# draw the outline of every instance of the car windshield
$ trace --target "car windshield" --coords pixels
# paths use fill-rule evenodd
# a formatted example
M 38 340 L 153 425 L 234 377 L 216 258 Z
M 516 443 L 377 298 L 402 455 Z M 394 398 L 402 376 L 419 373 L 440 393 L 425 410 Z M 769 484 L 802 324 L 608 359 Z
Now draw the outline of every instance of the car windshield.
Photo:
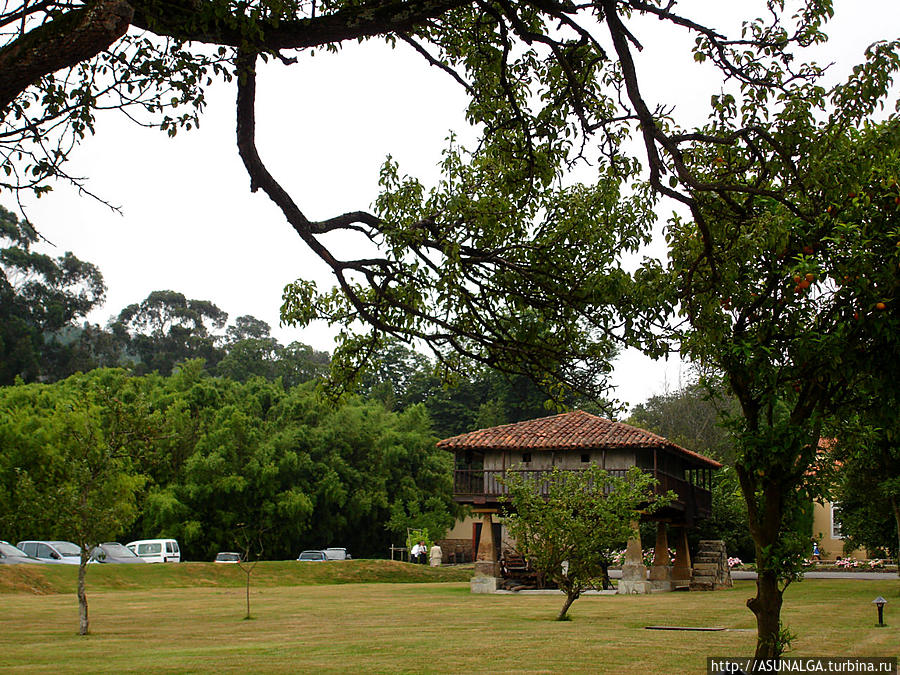
M 69 557 L 72 556 L 81 556 L 81 549 L 74 543 L 63 541 L 59 541 L 57 542 L 51 542 L 61 555 Z
M 114 557 L 134 558 L 139 556 L 121 544 L 117 543 L 106 543 L 101 545 L 102 550 L 108 555 Z
M 5 557 L 22 557 L 26 555 L 23 551 L 9 544 L 5 543 L 0 543 L 0 553 Z
M 321 560 L 326 556 L 320 551 L 310 551 L 301 553 L 299 560 Z

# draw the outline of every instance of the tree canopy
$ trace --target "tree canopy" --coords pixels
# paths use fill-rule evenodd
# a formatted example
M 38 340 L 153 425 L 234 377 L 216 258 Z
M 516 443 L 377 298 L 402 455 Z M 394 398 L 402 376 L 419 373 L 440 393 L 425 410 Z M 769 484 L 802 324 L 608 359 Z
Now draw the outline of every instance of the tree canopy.
M 19 220 L 14 214 L 0 206 L 0 321 L 0 385 L 11 384 L 17 375 L 28 380 L 55 377 L 71 355 L 71 347 L 65 344 L 63 331 L 104 301 L 106 289 L 101 272 L 93 265 L 80 260 L 69 251 L 56 259 L 35 249 L 41 238 L 31 224 Z

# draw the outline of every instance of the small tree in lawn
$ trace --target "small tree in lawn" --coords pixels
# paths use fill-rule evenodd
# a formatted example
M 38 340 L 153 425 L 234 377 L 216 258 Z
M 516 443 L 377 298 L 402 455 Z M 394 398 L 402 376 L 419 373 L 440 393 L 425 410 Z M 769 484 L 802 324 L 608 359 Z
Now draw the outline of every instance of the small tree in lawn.
M 593 464 L 585 471 L 562 471 L 555 467 L 539 477 L 531 477 L 515 471 L 508 472 L 503 481 L 508 490 L 504 512 L 506 525 L 518 548 L 533 568 L 553 582 L 567 595 L 557 620 L 567 620 L 569 607 L 584 591 L 601 583 L 608 585 L 608 569 L 615 551 L 622 548 L 632 533 L 637 510 L 652 512 L 664 505 L 670 498 L 654 495 L 654 478 L 636 468 L 630 469 L 624 478 L 613 476 Z
M 238 566 L 246 576 L 246 613 L 244 620 L 251 620 L 250 598 L 251 576 L 263 553 L 263 534 L 268 528 L 259 529 L 250 527 L 243 523 L 239 523 L 235 541 L 241 553 Z

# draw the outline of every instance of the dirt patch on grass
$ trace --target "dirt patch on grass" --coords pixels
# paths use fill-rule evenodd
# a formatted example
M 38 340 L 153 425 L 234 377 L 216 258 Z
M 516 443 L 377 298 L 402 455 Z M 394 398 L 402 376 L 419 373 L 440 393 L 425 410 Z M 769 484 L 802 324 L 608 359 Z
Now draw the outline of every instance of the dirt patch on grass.
M 29 593 L 37 595 L 43 595 L 60 593 L 61 590 L 55 582 L 47 578 L 41 566 L 24 564 L 0 566 L 0 593 Z

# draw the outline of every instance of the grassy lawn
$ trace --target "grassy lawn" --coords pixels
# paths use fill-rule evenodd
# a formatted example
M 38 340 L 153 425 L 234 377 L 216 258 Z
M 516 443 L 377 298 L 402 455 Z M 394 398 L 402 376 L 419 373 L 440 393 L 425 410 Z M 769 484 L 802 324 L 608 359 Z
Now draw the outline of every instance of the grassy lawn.
M 472 576 L 472 566 L 432 568 L 428 566 L 381 560 L 351 560 L 326 562 L 262 561 L 253 569 L 252 584 L 259 587 L 385 582 L 408 583 L 455 581 L 466 581 Z M 158 589 L 196 587 L 245 587 L 246 577 L 237 565 L 187 562 L 179 564 L 109 565 L 88 565 L 87 584 L 90 591 Z M 75 588 L 78 567 L 73 565 L 0 565 L 0 594 L 13 592 L 56 593 L 70 593 Z
M 737 582 L 734 590 L 711 593 L 678 593 L 643 596 L 586 596 L 572 605 L 573 622 L 552 622 L 563 598 L 553 595 L 471 595 L 465 582 L 393 583 L 375 579 L 353 585 L 300 582 L 295 577 L 282 584 L 272 583 L 281 562 L 259 567 L 260 578 L 252 593 L 254 620 L 243 621 L 244 595 L 239 583 L 210 584 L 208 575 L 240 574 L 239 570 L 181 571 L 192 566 L 146 566 L 129 585 L 124 565 L 107 578 L 91 569 L 89 597 L 92 635 L 78 638 L 75 593 L 5 591 L 0 616 L 0 670 L 11 672 L 126 672 L 151 669 L 163 672 L 300 672 L 569 673 L 704 673 L 707 655 L 750 655 L 755 638 L 753 617 L 743 604 L 753 594 L 753 582 Z M 900 600 L 897 581 L 807 580 L 789 588 L 784 619 L 797 634 L 793 655 L 896 656 L 900 648 Z M 164 572 L 194 577 L 201 585 L 147 588 L 147 581 Z M 643 626 L 658 624 L 686 626 L 721 626 L 732 630 L 717 632 L 648 631 Z M 875 628 L 875 610 L 871 602 L 878 594 L 887 598 L 887 628 Z M 383 568 L 384 574 L 421 573 L 410 565 L 398 571 L 381 563 L 358 562 L 360 578 L 367 565 Z

